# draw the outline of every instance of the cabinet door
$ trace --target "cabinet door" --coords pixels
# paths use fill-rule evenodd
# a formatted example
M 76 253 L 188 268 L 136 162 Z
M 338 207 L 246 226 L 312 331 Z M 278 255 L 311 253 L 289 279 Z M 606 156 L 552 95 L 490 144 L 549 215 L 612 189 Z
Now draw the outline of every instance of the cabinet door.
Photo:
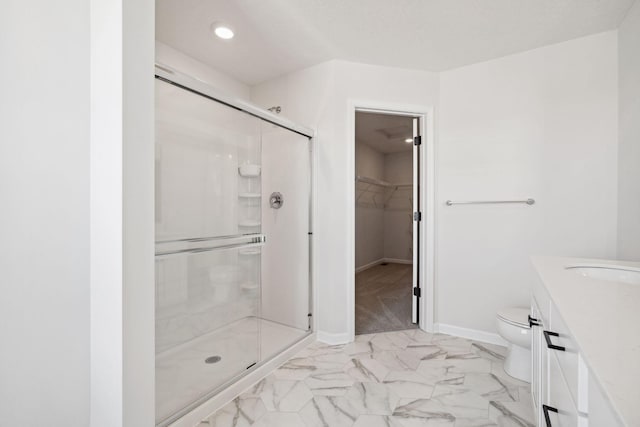
M 546 427 L 578 427 L 578 416 L 576 407 L 562 372 L 557 357 L 553 354 L 549 354 L 548 359 L 549 384 L 548 393 L 547 405 L 552 408 L 548 411 L 549 421 Z M 543 427 L 545 421 L 543 415 Z

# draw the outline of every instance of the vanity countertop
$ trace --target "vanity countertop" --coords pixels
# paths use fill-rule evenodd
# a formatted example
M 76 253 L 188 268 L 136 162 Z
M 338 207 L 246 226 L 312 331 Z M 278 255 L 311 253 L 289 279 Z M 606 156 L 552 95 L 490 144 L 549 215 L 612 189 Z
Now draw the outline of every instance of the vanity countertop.
M 640 285 L 607 281 L 584 277 L 564 267 L 579 265 L 623 266 L 640 268 L 640 263 L 619 261 L 554 257 L 533 257 L 532 261 L 548 293 L 578 344 L 580 352 L 591 372 L 589 380 L 597 381 L 624 423 L 628 426 L 640 426 Z

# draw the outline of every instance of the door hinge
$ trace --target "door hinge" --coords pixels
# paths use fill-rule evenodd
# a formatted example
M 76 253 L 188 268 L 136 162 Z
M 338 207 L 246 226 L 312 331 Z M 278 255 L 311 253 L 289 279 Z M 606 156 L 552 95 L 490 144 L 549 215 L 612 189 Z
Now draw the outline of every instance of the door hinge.
M 421 288 L 417 287 L 414 287 L 413 290 L 413 295 L 417 297 L 421 297 Z
M 421 221 L 421 212 L 414 212 L 413 216 L 413 220 L 416 221 Z
M 418 136 L 414 137 L 414 145 L 417 146 L 421 145 L 421 136 Z
M 311 330 L 312 328 L 312 314 L 310 313 L 308 313 L 308 330 Z

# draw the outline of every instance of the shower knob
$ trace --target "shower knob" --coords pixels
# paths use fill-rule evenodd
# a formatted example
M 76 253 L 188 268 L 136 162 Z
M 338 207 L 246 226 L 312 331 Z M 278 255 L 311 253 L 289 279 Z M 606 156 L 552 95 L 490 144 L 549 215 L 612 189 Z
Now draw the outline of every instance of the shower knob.
M 270 197 L 270 204 L 271 208 L 276 209 L 277 209 L 281 208 L 284 203 L 284 200 L 282 194 L 278 192 L 273 192 Z

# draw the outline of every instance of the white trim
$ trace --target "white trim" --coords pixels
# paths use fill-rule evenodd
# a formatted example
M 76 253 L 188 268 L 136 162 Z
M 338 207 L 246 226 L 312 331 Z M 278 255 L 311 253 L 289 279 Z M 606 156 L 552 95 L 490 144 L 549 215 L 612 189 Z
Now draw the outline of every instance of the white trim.
M 408 264 L 412 264 L 414 262 L 411 260 L 402 259 L 386 258 L 381 258 L 371 262 L 359 267 L 355 268 L 355 273 L 359 273 L 366 270 L 381 264 L 384 263 Z
M 201 421 L 223 407 L 253 385 L 267 376 L 284 363 L 307 346 L 316 341 L 315 333 L 306 337 L 261 366 L 257 368 L 251 373 L 241 378 L 207 401 L 192 411 L 170 425 L 170 427 L 191 427 L 199 425 Z
M 323 343 L 331 345 L 336 345 L 345 344 L 354 340 L 348 333 L 330 333 L 326 332 L 318 331 L 317 336 L 317 340 Z
M 430 106 L 425 106 L 406 104 L 383 103 L 375 101 L 349 99 L 347 113 L 347 172 L 346 182 L 353 182 L 355 174 L 355 111 L 363 111 L 390 114 L 410 115 L 420 117 L 420 125 L 423 132 L 423 148 L 421 152 L 421 161 L 422 169 L 420 187 L 423 191 L 421 199 L 421 211 L 424 213 L 420 239 L 420 251 L 422 258 L 422 268 L 420 274 L 420 280 L 424 297 L 421 300 L 420 328 L 429 332 L 434 332 L 435 312 L 435 263 L 436 259 L 435 248 L 435 211 L 436 190 L 435 179 L 435 157 L 434 108 Z M 355 335 L 355 186 L 351 184 L 348 188 L 347 219 L 347 232 L 346 241 L 348 254 L 347 263 L 347 328 L 349 341 L 354 341 Z
M 470 339 L 481 342 L 503 346 L 507 347 L 508 343 L 498 334 L 479 330 L 471 329 L 447 324 L 437 323 L 435 326 L 435 331 L 441 333 L 463 338 Z
M 404 264 L 412 264 L 413 262 L 413 260 L 409 259 L 410 260 L 403 259 L 385 258 L 384 257 L 383 262 L 389 263 Z
M 362 266 L 358 267 L 355 269 L 355 273 L 358 273 L 366 270 L 376 266 L 384 262 L 385 262 L 385 258 L 380 258 L 380 259 L 373 261 Z

